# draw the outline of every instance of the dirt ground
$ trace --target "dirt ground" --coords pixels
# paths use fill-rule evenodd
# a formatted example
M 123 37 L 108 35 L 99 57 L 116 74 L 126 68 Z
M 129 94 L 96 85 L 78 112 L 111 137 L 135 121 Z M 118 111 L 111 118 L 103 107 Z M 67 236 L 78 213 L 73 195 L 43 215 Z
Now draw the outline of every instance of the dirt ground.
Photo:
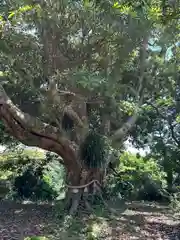
M 24 240 L 25 237 L 30 236 L 44 236 L 49 237 L 50 240 L 81 240 L 85 239 L 90 240 L 100 239 L 109 240 L 124 240 L 139 239 L 144 240 L 156 239 L 154 240 L 167 239 L 176 240 L 180 239 L 180 215 L 176 214 L 173 214 L 167 206 L 149 203 L 137 202 L 126 203 L 123 207 L 116 210 L 116 215 L 109 216 L 108 213 L 102 211 L 102 209 L 97 210 L 95 214 L 91 214 L 83 213 L 78 217 L 71 219 L 67 216 L 60 217 L 59 214 L 63 215 L 62 210 L 56 206 L 45 204 L 36 204 L 28 203 L 0 202 L 0 240 Z

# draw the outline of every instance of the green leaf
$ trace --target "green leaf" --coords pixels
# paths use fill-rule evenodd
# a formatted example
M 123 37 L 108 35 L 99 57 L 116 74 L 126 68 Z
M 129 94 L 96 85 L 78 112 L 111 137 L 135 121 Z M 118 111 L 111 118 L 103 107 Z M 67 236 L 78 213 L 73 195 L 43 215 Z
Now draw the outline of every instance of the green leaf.
M 8 17 L 8 19 L 11 19 L 14 15 L 15 17 L 16 11 L 13 11 L 12 13 L 11 11 Z
M 180 114 L 176 116 L 176 122 L 179 123 L 180 123 Z
M 31 5 L 25 5 L 27 6 L 20 7 L 18 11 L 21 12 L 25 12 L 33 9 L 34 7 Z
M 8 19 L 10 19 L 14 17 L 15 15 L 24 13 L 32 10 L 33 9 L 38 9 L 39 7 L 39 5 L 33 5 L 35 6 L 31 5 L 26 5 L 22 7 L 21 7 L 18 9 L 11 12 L 10 13 L 8 17 Z
M 121 5 L 117 2 L 116 2 L 113 4 L 113 8 L 117 8 Z
M 116 2 L 113 4 L 113 8 L 118 9 L 120 13 L 127 15 L 131 15 L 132 17 L 136 17 L 137 15 L 137 14 L 133 8 L 131 8 L 133 7 L 128 5 L 122 4 L 118 4 L 120 3 Z
M 162 9 L 159 7 L 151 7 L 153 8 L 149 8 L 149 18 L 151 18 L 151 19 L 156 21 L 157 20 L 161 18 L 162 16 Z
M 0 15 L 0 21 L 4 21 L 3 17 Z

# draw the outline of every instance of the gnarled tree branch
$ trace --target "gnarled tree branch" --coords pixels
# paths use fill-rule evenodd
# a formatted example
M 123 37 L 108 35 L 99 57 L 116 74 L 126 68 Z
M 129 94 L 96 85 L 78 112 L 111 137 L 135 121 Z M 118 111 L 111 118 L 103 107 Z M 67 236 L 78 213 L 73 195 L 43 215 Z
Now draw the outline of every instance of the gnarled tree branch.
M 13 103 L 7 95 L 1 84 L 0 87 L 0 118 L 4 123 L 9 132 L 21 142 L 29 146 L 34 146 L 57 153 L 59 155 L 63 158 L 65 165 L 72 164 L 78 164 L 74 162 L 76 158 L 76 152 L 71 141 L 65 138 L 63 130 L 59 128 L 54 127 L 46 123 L 41 122 L 39 119 L 33 117 L 28 114 L 23 112 L 16 106 Z
M 136 107 L 133 115 L 128 119 L 126 123 L 122 124 L 124 125 L 114 133 L 111 138 L 113 142 L 115 142 L 124 138 L 137 121 L 139 116 L 139 108 L 141 107 L 143 100 L 143 87 L 144 75 L 146 66 L 145 65 L 146 61 L 146 57 L 147 51 L 146 53 L 148 40 L 147 36 L 143 39 L 142 44 L 140 51 L 140 71 L 139 82 L 139 86 L 136 94 L 135 94 L 137 102 L 137 106 Z
M 153 108 L 160 117 L 166 121 L 167 121 L 168 124 L 170 129 L 172 139 L 173 139 L 176 144 L 176 145 L 180 147 L 180 142 L 176 136 L 173 123 L 172 123 L 171 119 L 170 119 L 162 114 L 158 108 L 158 107 L 153 104 L 150 102 L 146 102 L 147 104 Z

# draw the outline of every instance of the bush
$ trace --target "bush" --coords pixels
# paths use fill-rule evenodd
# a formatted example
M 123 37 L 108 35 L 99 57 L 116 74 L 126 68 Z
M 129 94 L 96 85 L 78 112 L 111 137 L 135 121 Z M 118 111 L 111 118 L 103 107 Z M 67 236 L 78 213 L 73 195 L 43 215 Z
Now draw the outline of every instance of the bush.
M 63 165 L 60 164 L 58 160 L 55 159 L 50 162 L 43 168 L 43 172 L 41 186 L 43 193 L 48 193 L 54 197 L 52 198 L 60 199 L 64 198 L 65 192 L 65 170 L 63 166 Z
M 128 153 L 124 153 L 120 158 L 120 162 L 117 170 L 119 175 L 115 177 L 113 175 L 109 176 L 109 195 L 115 194 L 116 195 L 118 194 L 126 198 L 130 198 L 134 200 L 162 200 L 163 196 L 162 190 L 166 188 L 165 174 L 160 168 L 156 161 L 152 159 L 147 160 L 141 157 L 136 156 Z
M 15 175 L 18 171 L 22 172 L 23 167 L 30 163 L 31 162 L 32 164 L 32 161 L 37 162 L 37 160 L 42 162 L 46 160 L 45 154 L 43 152 L 35 150 L 27 149 L 19 149 L 16 151 L 6 152 L 0 155 L 0 163 L 1 171 L 5 171 L 11 173 L 15 173 Z
M 29 156 L 24 156 L 20 155 L 16 156 L 16 164 L 12 164 L 13 160 L 8 160 L 4 166 L 4 169 L 13 171 L 12 178 L 13 178 L 12 183 L 12 190 L 8 197 L 25 199 L 38 200 L 52 200 L 58 198 L 62 198 L 64 191 L 64 182 L 65 172 L 63 166 L 59 163 L 58 158 L 55 154 L 47 153 L 45 159 L 30 159 Z
M 29 198 L 38 197 L 38 196 L 40 192 L 39 191 L 38 192 L 41 181 L 40 182 L 42 175 L 42 170 L 40 166 L 37 166 L 37 168 L 34 167 L 34 165 L 30 165 L 25 169 L 23 170 L 22 175 L 17 176 L 14 181 L 13 191 L 18 194 L 16 195 L 21 198 Z

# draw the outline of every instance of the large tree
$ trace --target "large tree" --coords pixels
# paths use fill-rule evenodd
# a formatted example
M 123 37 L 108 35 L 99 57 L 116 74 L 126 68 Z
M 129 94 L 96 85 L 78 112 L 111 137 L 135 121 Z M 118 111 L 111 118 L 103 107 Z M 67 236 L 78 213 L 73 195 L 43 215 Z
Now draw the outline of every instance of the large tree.
M 91 192 L 93 187 L 87 184 L 93 180 L 102 185 L 106 165 L 101 163 L 103 159 L 95 159 L 96 164 L 91 164 L 95 155 L 95 146 L 89 149 L 89 145 L 98 144 L 100 149 L 102 135 L 107 138 L 111 146 L 120 145 L 128 136 L 128 132 L 136 122 L 141 105 L 150 97 L 154 79 L 151 82 L 148 62 L 148 42 L 164 31 L 160 27 L 164 12 L 160 2 L 151 1 L 146 5 L 134 3 L 130 4 L 125 1 L 121 4 L 107 1 L 40 1 L 36 2 L 30 1 L 2 1 L 1 6 L 1 26 L 0 55 L 2 78 L 0 88 L 0 117 L 9 133 L 25 145 L 39 147 L 56 153 L 62 157 L 64 166 L 67 170 L 67 181 L 69 186 L 68 197 L 71 213 L 77 209 L 80 200 L 86 191 Z M 160 84 L 156 83 L 153 90 L 158 91 Z M 91 160 L 87 159 L 88 152 L 87 147 L 91 152 Z M 104 156 L 104 151 L 99 152 Z
M 150 151 L 149 156 L 157 159 L 157 160 L 167 174 L 167 179 L 168 189 L 171 193 L 173 189 L 173 183 L 177 176 L 179 180 L 180 171 L 179 167 L 180 153 L 179 149 L 180 145 L 180 114 L 179 116 L 180 108 L 180 73 L 178 67 L 179 63 L 178 44 L 175 44 L 172 49 L 173 50 L 170 54 L 170 59 L 164 56 L 166 52 L 161 56 L 158 56 L 156 52 L 155 54 L 157 58 L 155 62 L 157 67 L 158 73 L 158 78 L 163 78 L 163 83 L 167 82 L 161 90 L 161 92 L 156 94 L 151 100 L 146 102 L 142 109 L 142 114 L 139 118 L 134 128 L 131 132 L 133 137 L 133 141 L 136 146 L 143 147 L 149 147 Z
M 144 104 L 141 110 L 141 115 L 136 123 L 136 125 L 131 131 L 133 143 L 139 147 L 148 147 L 150 151 L 148 156 L 155 158 L 164 169 L 167 175 L 168 192 L 172 192 L 173 188 L 173 184 L 179 177 L 180 171 L 179 167 L 180 153 L 179 149 L 180 145 L 180 71 L 179 67 L 180 59 L 180 47 L 178 34 L 179 36 L 178 23 L 173 26 L 171 24 L 171 34 L 167 31 L 159 37 L 158 48 L 154 49 L 149 56 L 153 73 L 152 78 L 154 78 L 154 83 L 161 84 L 160 92 L 154 88 L 151 96 Z M 170 29 L 168 25 L 166 29 Z

